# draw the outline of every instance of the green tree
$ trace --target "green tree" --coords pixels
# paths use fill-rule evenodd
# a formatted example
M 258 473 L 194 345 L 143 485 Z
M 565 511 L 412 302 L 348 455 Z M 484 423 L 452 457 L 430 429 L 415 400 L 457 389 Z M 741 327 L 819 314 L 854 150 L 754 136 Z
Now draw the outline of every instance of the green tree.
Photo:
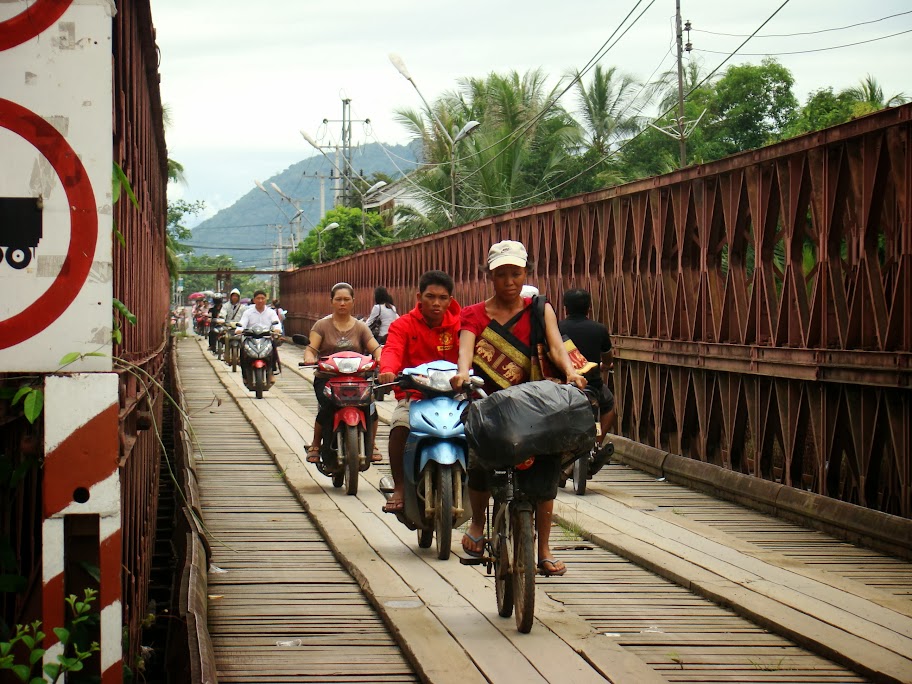
M 843 91 L 854 103 L 852 117 L 862 116 L 884 108 L 899 105 L 908 101 L 908 97 L 903 93 L 897 93 L 889 97 L 885 97 L 883 88 L 873 75 L 869 74 L 861 80 L 858 85 Z
M 312 230 L 306 236 L 289 255 L 290 264 L 299 267 L 339 258 L 363 249 L 373 247 L 392 242 L 392 233 L 379 214 L 371 212 L 362 213 L 362 209 L 339 206 L 332 210 L 327 211 L 320 223 Z M 326 231 L 325 227 L 337 222 L 337 226 Z M 362 245 L 362 230 L 367 238 Z
M 249 297 L 255 289 L 265 289 L 267 284 L 262 277 L 238 266 L 229 255 L 206 255 L 184 254 L 180 258 L 180 271 L 183 275 L 184 283 L 184 293 L 189 294 L 197 291 L 214 290 L 217 286 L 215 274 L 187 274 L 186 271 L 197 271 L 201 270 L 212 271 L 219 270 L 230 271 L 232 275 L 232 287 L 237 287 L 245 297 Z
M 588 149 L 601 156 L 606 155 L 613 144 L 620 139 L 632 136 L 640 130 L 641 124 L 638 114 L 633 108 L 633 102 L 638 94 L 636 81 L 632 76 L 618 72 L 617 67 L 611 67 L 604 71 L 600 65 L 596 65 L 588 85 L 584 81 L 579 71 L 575 72 L 577 100 L 583 126 L 586 131 Z
M 789 124 L 784 133 L 784 137 L 789 137 L 819 130 L 845 122 L 852 118 L 856 102 L 850 93 L 845 90 L 837 94 L 833 92 L 832 86 L 812 92 L 794 120 Z
M 450 226 L 451 220 L 458 224 L 554 197 L 553 185 L 568 163 L 572 150 L 578 147 L 582 139 L 582 132 L 575 120 L 555 103 L 556 91 L 547 87 L 545 74 L 539 69 L 522 74 L 514 71 L 504 75 L 493 73 L 484 78 L 461 78 L 457 89 L 446 93 L 430 106 L 452 138 L 471 119 L 482 123 L 472 136 L 460 143 L 455 154 L 457 189 L 456 216 L 450 217 L 451 170 L 449 141 L 438 129 L 430 110 L 397 109 L 397 118 L 421 144 L 424 166 L 413 178 L 424 194 L 423 206 L 413 209 L 410 216 L 403 217 L 403 232 L 412 234 Z
M 722 145 L 725 155 L 763 146 L 781 139 L 783 132 L 796 116 L 798 103 L 792 91 L 794 78 L 788 69 L 772 58 L 765 58 L 760 65 L 747 64 L 731 66 L 715 85 L 715 96 L 706 127 L 716 142 Z
M 618 165 L 620 173 L 626 181 L 672 172 L 680 166 L 679 144 L 677 140 L 651 126 L 647 126 L 634 138 L 623 144 L 620 150 Z M 708 82 L 689 92 L 685 100 L 685 120 L 694 122 L 702 116 L 701 124 L 692 131 L 687 141 L 687 159 L 689 164 L 705 163 L 728 154 L 728 146 L 720 143 L 705 123 L 708 112 L 715 106 L 716 96 L 714 84 Z M 661 128 L 672 128 L 677 116 L 677 110 L 674 104 L 674 109 L 665 116 L 653 123 Z M 665 112 L 673 106 L 663 100 L 662 108 Z M 677 100 L 676 85 L 673 97 Z
M 189 202 L 185 200 L 176 200 L 168 202 L 167 210 L 166 233 L 166 258 L 168 267 L 172 280 L 177 278 L 180 268 L 180 256 L 193 250 L 180 243 L 191 238 L 191 230 L 183 225 L 187 217 L 194 216 L 205 209 L 205 202 L 199 201 Z

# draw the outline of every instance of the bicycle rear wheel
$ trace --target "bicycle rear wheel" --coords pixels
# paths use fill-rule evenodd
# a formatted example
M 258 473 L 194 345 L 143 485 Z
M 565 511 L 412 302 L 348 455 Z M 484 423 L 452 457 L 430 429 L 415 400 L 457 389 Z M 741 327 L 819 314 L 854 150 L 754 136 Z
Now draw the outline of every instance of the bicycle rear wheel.
M 518 631 L 522 633 L 530 633 L 534 619 L 535 585 L 536 570 L 533 525 L 533 510 L 519 510 L 514 515 L 513 528 L 512 533 L 514 546 L 512 574 L 513 586 L 513 595 L 515 606 L 515 618 Z
M 578 495 L 585 495 L 589 468 L 589 457 L 587 455 L 576 459 L 573 464 L 572 469 L 573 484 L 574 492 Z
M 510 572 L 510 566 L 508 548 L 510 541 L 507 534 L 507 511 L 505 510 L 502 515 L 498 513 L 502 505 L 495 502 L 492 511 L 493 526 L 491 543 L 493 548 L 494 570 L 495 590 L 497 602 L 498 614 L 502 617 L 510 617 L 513 611 L 514 604 L 513 593 L 513 582 Z

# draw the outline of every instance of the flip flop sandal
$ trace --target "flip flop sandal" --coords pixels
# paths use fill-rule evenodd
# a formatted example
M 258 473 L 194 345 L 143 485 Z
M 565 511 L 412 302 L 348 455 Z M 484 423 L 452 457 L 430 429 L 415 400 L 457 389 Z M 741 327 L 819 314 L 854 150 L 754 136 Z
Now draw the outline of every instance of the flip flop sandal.
M 383 457 L 382 453 L 378 449 L 375 444 L 373 450 L 373 451 L 370 459 L 372 463 L 377 463 L 382 461 Z
M 464 535 L 462 545 L 463 551 L 468 555 L 472 557 L 479 558 L 483 557 L 484 551 L 484 534 L 475 537 L 466 532 Z M 467 548 L 464 542 L 467 537 L 473 544 L 481 544 L 482 548 L 479 550 Z
M 551 558 L 547 558 L 539 561 L 537 566 L 541 575 L 548 577 L 555 576 L 563 576 L 567 570 L 566 566 L 558 570 L 550 570 L 545 566 L 549 565 L 553 568 L 557 568 L 557 561 Z
M 317 464 L 320 460 L 320 451 L 318 447 L 312 446 L 308 448 L 306 460 L 308 463 L 312 463 Z
M 390 500 L 383 506 L 382 511 L 386 513 L 396 514 L 404 511 L 404 500 Z

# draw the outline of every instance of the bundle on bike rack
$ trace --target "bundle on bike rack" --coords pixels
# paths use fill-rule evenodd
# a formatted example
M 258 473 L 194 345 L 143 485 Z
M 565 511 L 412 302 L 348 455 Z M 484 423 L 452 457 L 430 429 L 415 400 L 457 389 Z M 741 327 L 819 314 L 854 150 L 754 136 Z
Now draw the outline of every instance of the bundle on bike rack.
M 477 455 L 479 462 L 487 467 L 498 468 L 514 466 L 533 456 L 589 450 L 595 438 L 595 428 L 590 403 L 583 392 L 571 385 L 560 385 L 550 381 L 538 381 L 526 383 L 499 391 L 470 405 L 463 416 L 467 441 Z

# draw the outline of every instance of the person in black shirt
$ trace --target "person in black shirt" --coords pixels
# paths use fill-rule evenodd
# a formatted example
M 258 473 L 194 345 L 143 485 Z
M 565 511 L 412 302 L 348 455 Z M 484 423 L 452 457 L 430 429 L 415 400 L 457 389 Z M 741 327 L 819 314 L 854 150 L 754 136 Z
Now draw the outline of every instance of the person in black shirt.
M 616 419 L 614 396 L 609 388 L 603 383 L 601 375 L 602 364 L 601 359 L 602 353 L 611 351 L 612 347 L 608 330 L 606 326 L 588 318 L 591 306 L 591 295 L 586 289 L 570 289 L 563 295 L 563 305 L 567 318 L 559 322 L 560 333 L 569 337 L 588 361 L 599 364 L 585 376 L 588 382 L 587 386 L 598 393 L 600 413 L 601 432 L 603 436 L 613 429 Z M 613 364 L 609 363 L 606 370 L 610 370 Z
M 213 331 L 216 325 L 215 321 L 220 315 L 222 304 L 222 299 L 216 296 L 213 300 L 213 306 L 208 310 L 210 328 L 209 337 L 209 351 L 214 354 L 216 350 L 217 339 L 218 335 Z

